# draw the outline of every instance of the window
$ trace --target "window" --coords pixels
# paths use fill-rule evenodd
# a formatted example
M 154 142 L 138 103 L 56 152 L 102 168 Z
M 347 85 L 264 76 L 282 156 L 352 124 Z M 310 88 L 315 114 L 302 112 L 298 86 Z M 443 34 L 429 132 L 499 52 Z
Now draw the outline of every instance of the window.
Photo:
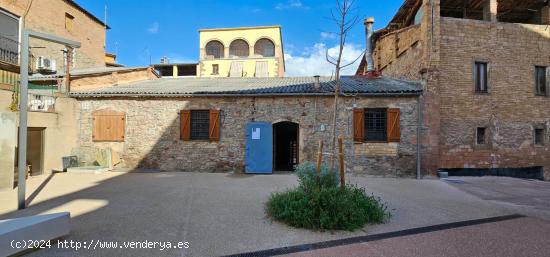
M 219 64 L 212 64 L 212 75 L 219 75 Z
M 540 146 L 544 146 L 545 142 L 545 129 L 541 128 L 535 128 L 534 133 L 534 141 L 535 145 Z
M 224 47 L 222 43 L 218 41 L 211 41 L 207 43 L 205 47 L 206 56 L 210 58 L 219 59 L 224 57 Z
M 387 139 L 386 131 L 387 125 L 387 120 L 386 109 L 365 109 L 365 132 L 366 138 L 365 136 L 366 141 L 386 141 Z
M 1 61 L 13 64 L 19 64 L 19 53 L 18 55 L 19 47 L 19 18 L 8 13 L 3 11 L 0 7 L 0 61 Z
M 180 114 L 180 119 L 181 123 L 180 128 L 181 139 L 185 141 L 192 140 L 202 140 L 219 141 L 220 137 L 220 110 L 182 110 Z
M 74 16 L 68 13 L 65 13 L 65 27 L 66 31 L 71 32 L 73 31 L 73 26 Z
M 378 108 L 372 109 L 368 108 L 366 109 L 353 109 L 353 116 L 354 140 L 356 142 L 400 142 L 400 110 L 392 108 Z
M 544 96 L 548 95 L 547 80 L 547 67 L 537 66 L 535 68 L 536 94 L 538 95 L 542 95 Z
M 474 72 L 475 90 L 476 92 L 483 93 L 487 93 L 488 91 L 488 63 L 484 62 L 475 62 Z
M 230 56 L 243 57 L 248 57 L 249 55 L 249 46 L 247 42 L 241 39 L 235 39 L 230 45 L 230 47 L 229 52 Z
M 256 55 L 260 55 L 264 57 L 271 57 L 275 56 L 275 48 L 274 44 L 271 40 L 267 39 L 264 38 L 257 41 L 254 47 L 254 54 Z
M 207 110 L 193 110 L 195 111 L 191 111 L 191 139 L 197 140 L 204 139 L 208 139 L 209 137 L 208 131 L 209 129 L 209 111 Z
M 123 142 L 125 138 L 125 115 L 123 112 L 119 112 L 110 110 L 99 110 L 92 113 L 93 121 L 92 141 L 97 142 Z
M 478 145 L 482 145 L 486 144 L 486 128 L 484 127 L 478 127 L 476 131 L 476 144 Z

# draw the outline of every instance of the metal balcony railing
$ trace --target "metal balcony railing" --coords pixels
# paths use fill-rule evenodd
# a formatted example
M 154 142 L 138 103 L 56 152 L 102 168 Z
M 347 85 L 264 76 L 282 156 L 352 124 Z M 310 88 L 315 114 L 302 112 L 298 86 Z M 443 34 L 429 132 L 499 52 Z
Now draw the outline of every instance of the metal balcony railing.
M 28 105 L 29 111 L 55 112 L 55 109 L 56 97 L 51 95 L 45 95 L 32 93 L 28 93 Z
M 19 42 L 6 37 L 0 36 L 0 61 L 16 65 L 19 65 Z

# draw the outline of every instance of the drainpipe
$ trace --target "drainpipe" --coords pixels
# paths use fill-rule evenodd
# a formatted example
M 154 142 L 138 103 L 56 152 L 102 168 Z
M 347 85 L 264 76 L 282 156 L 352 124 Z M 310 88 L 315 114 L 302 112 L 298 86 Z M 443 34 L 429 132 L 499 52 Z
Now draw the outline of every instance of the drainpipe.
M 417 155 L 416 178 L 417 179 L 421 179 L 421 135 L 422 115 L 422 110 L 421 95 L 418 95 L 417 100 L 417 141 L 416 145 Z

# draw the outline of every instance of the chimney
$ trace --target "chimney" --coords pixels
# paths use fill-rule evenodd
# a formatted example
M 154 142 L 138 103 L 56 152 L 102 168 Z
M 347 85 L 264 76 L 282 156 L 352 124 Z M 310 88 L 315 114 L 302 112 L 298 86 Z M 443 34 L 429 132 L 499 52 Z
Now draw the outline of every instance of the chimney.
M 372 55 L 373 53 L 372 44 L 373 28 L 374 18 L 370 17 L 366 19 L 365 18 L 364 23 L 365 27 L 366 41 L 365 60 L 367 64 L 366 70 L 367 71 L 363 73 L 368 77 L 378 77 L 382 74 L 375 69 Z
M 320 75 L 316 75 L 312 77 L 314 77 L 314 87 L 316 91 L 320 91 L 320 86 L 321 88 L 320 81 Z

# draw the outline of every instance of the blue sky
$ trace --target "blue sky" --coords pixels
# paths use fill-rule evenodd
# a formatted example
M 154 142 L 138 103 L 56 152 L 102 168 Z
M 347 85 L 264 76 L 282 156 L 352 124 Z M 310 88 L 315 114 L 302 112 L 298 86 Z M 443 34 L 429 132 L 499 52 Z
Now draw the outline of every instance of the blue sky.
M 326 32 L 336 31 L 336 25 L 329 19 L 330 11 L 335 5 L 335 0 L 292 0 L 258 1 L 233 0 L 229 1 L 213 0 L 190 1 L 186 0 L 170 0 L 154 1 L 136 0 L 132 1 L 110 0 L 75 0 L 81 5 L 103 21 L 105 4 L 107 8 L 107 22 L 113 28 L 107 32 L 107 50 L 118 54 L 118 62 L 130 66 L 140 66 L 149 65 L 150 60 L 157 64 L 162 56 L 169 56 L 172 61 L 182 62 L 197 61 L 199 53 L 198 29 L 205 28 L 274 25 L 282 25 L 284 47 L 286 58 L 287 75 L 294 76 L 319 74 L 329 76 L 333 69 L 327 63 L 323 63 L 325 50 L 329 48 L 329 53 L 334 53 L 337 40 L 334 35 Z M 376 18 L 375 29 L 385 26 L 402 3 L 402 0 L 356 0 L 356 14 L 361 18 L 371 16 Z M 351 60 L 362 52 L 364 41 L 364 29 L 362 23 L 358 23 L 348 37 L 348 44 L 344 52 L 346 60 Z M 347 72 L 352 74 L 352 66 Z

